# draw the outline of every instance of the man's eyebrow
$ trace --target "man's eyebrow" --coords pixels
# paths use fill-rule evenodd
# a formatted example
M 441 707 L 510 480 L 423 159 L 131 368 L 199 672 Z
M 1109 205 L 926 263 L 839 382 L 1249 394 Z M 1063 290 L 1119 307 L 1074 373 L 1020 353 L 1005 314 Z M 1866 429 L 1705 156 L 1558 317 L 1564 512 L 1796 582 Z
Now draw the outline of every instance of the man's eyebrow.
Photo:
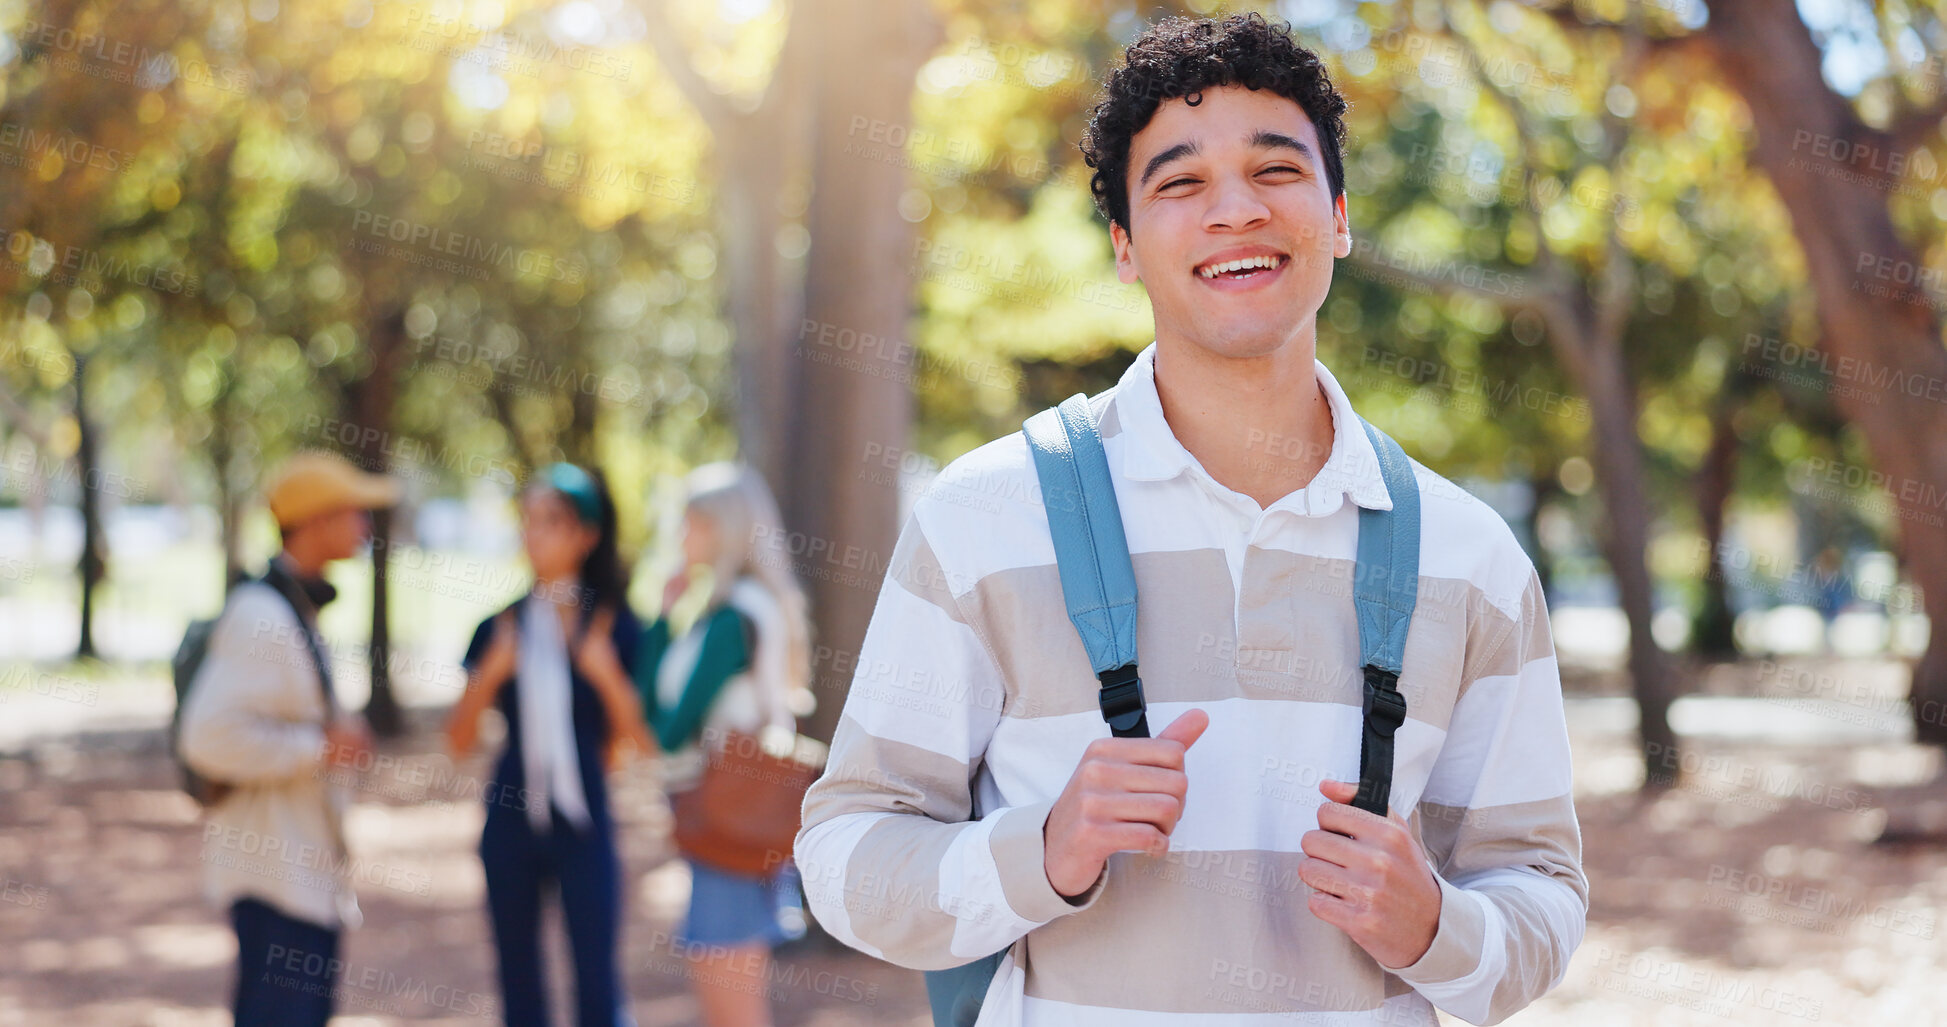
M 1286 134 L 1260 129 L 1250 136 L 1249 145 L 1260 149 L 1281 148 L 1294 150 L 1302 157 L 1308 160 L 1314 157 L 1311 148 L 1303 142 Z M 1139 182 L 1139 186 L 1147 184 L 1160 168 L 1172 161 L 1197 154 L 1199 150 L 1196 142 L 1190 141 L 1177 144 L 1156 155 L 1147 162 Z
M 1250 145 L 1256 148 L 1288 148 L 1296 150 L 1304 158 L 1309 159 L 1313 157 L 1312 151 L 1305 143 L 1285 134 L 1260 129 L 1253 134 L 1250 140 Z
M 1139 182 L 1139 186 L 1145 185 L 1162 166 L 1177 159 L 1196 155 L 1199 151 L 1198 145 L 1193 141 L 1176 144 L 1153 157 L 1147 162 Z

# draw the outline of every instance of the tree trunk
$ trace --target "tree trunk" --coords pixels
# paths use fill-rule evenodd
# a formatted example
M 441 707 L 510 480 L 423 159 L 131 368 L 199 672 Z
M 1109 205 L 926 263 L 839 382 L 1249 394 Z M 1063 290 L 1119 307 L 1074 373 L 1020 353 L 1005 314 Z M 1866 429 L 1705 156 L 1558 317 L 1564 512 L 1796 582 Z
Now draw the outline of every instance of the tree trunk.
M 803 163 L 810 146 L 810 104 L 814 69 L 826 41 L 814 22 L 832 16 L 822 8 L 793 4 L 781 49 L 770 80 L 754 105 L 731 104 L 694 70 L 676 32 L 655 0 L 642 7 L 652 24 L 647 37 L 664 68 L 710 130 L 713 147 L 710 164 L 716 175 L 718 233 L 722 248 L 723 309 L 734 334 L 737 377 L 737 436 L 741 459 L 760 472 L 783 502 L 799 384 L 798 365 L 790 350 L 797 326 L 791 322 L 805 310 L 800 284 L 785 266 L 778 239 L 787 216 L 786 201 L 794 181 L 807 173 Z
M 224 384 L 211 404 L 211 429 L 208 452 L 216 489 L 219 539 L 224 559 L 224 590 L 226 595 L 247 574 L 242 564 L 240 528 L 242 497 L 233 482 L 236 432 L 234 399 L 235 377 L 233 372 L 226 374 Z
M 1529 482 L 1533 495 L 1528 531 L 1529 550 L 1545 599 L 1554 597 L 1554 563 L 1552 554 L 1544 542 L 1541 529 L 1542 512 L 1562 491 L 1553 468 L 1545 470 L 1537 469 Z
M 1674 784 L 1680 765 L 1675 735 L 1667 716 L 1678 688 L 1672 663 L 1656 643 L 1651 629 L 1654 609 L 1653 585 L 1647 564 L 1651 522 L 1644 459 L 1636 428 L 1637 407 L 1622 353 L 1620 323 L 1608 329 L 1594 329 L 1578 339 L 1551 330 L 1550 339 L 1561 338 L 1557 349 L 1576 348 L 1576 356 L 1566 361 L 1591 407 L 1591 456 L 1607 520 L 1601 544 L 1618 590 L 1618 599 L 1630 628 L 1628 668 L 1639 713 L 1639 738 L 1646 765 L 1645 787 L 1653 790 Z M 1629 259 L 1612 249 L 1610 260 Z
M 356 462 L 371 473 L 389 473 L 389 454 L 392 448 L 392 416 L 399 369 L 407 354 L 404 311 L 392 308 L 372 319 L 368 342 L 374 360 L 371 372 L 347 387 L 348 420 L 359 427 Z M 376 735 L 397 736 L 404 728 L 403 716 L 389 677 L 389 586 L 387 569 L 391 537 L 391 511 L 377 510 L 372 512 L 372 613 L 368 660 L 371 693 L 364 713 Z
M 1869 127 L 1821 78 L 1821 54 L 1791 0 L 1711 0 L 1707 35 L 1723 73 L 1751 110 L 1757 138 L 1753 153 L 1789 211 L 1818 306 L 1822 349 L 1840 410 L 1861 432 L 1898 506 L 1901 555 L 1921 589 L 1932 629 L 1928 649 L 1914 671 L 1910 698 L 1918 741 L 1947 746 L 1947 528 L 1941 524 L 1947 473 L 1947 356 L 1934 307 L 1942 302 L 1939 290 L 1914 285 L 1923 266 L 1902 241 L 1892 221 L 1884 181 L 1896 153 L 1903 164 L 1918 131 L 1908 138 Z M 1831 153 L 1868 156 L 1848 163 L 1823 157 Z M 1938 125 L 1917 122 L 1937 138 Z
M 899 525 L 898 486 L 861 473 L 868 447 L 906 447 L 914 409 L 909 379 L 913 363 L 907 337 L 912 278 L 906 273 L 917 229 L 900 215 L 898 200 L 910 183 L 902 166 L 845 152 L 859 119 L 906 126 L 915 74 L 942 37 L 931 7 L 922 3 L 887 6 L 863 0 L 838 0 L 799 27 L 815 34 L 817 66 L 809 228 L 812 240 L 805 279 L 805 321 L 880 341 L 841 349 L 822 346 L 815 335 L 798 349 L 800 382 L 797 420 L 788 432 L 787 486 L 783 500 L 793 555 L 809 584 L 820 652 L 827 655 L 812 677 L 822 692 L 806 733 L 828 740 L 836 725 L 850 676 L 840 673 L 861 645 Z
M 741 456 L 775 488 L 785 483 L 786 437 L 797 381 L 798 362 L 791 356 L 790 333 L 779 301 L 785 293 L 776 239 L 784 221 L 777 207 L 784 184 L 784 164 L 775 155 L 776 138 L 758 139 L 756 133 L 738 131 L 717 139 L 721 163 L 737 171 L 723 179 L 719 213 L 725 257 L 725 304 L 736 340 L 738 399 L 736 415 Z
M 1728 374 L 1713 411 L 1711 440 L 1698 472 L 1695 489 L 1706 560 L 1702 582 L 1703 598 L 1693 625 L 1691 650 L 1701 658 L 1716 660 L 1734 659 L 1737 654 L 1734 635 L 1734 616 L 1730 606 L 1721 553 L 1728 502 L 1734 490 L 1740 442 L 1734 422 L 1742 403 L 1744 377 L 1734 370 Z
M 78 432 L 77 462 L 80 511 L 84 530 L 78 568 L 81 590 L 79 639 L 76 652 L 76 659 L 93 659 L 98 655 L 92 629 L 95 593 L 104 575 L 105 564 L 99 493 L 98 438 L 87 406 L 85 377 L 90 358 L 77 352 L 74 356 L 74 411 Z

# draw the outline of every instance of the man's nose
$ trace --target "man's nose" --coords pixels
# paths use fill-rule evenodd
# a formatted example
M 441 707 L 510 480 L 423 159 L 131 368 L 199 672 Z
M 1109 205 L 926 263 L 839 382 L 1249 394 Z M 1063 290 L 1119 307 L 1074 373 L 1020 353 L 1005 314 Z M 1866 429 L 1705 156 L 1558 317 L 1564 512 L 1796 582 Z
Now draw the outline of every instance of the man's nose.
M 1236 229 L 1249 227 L 1268 221 L 1269 209 L 1248 182 L 1239 178 L 1226 176 L 1213 182 L 1210 205 L 1205 214 L 1205 227 L 1211 229 L 1223 228 Z

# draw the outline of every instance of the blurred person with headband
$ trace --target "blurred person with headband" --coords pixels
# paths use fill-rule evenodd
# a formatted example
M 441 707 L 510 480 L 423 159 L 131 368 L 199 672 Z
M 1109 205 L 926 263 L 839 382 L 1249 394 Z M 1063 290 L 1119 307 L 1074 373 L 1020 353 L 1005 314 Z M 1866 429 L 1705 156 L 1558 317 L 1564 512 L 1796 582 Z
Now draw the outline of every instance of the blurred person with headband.
M 328 564 L 357 555 L 370 536 L 369 510 L 394 505 L 400 496 L 396 480 L 360 471 L 339 455 L 307 451 L 291 458 L 275 473 L 264 496 L 281 532 L 282 548 L 262 577 L 241 583 L 230 594 L 182 700 L 176 748 L 186 766 L 205 780 L 208 814 L 203 857 L 208 895 L 228 910 L 237 936 L 239 969 L 233 1013 L 239 1027 L 323 1027 L 331 1016 L 340 930 L 360 924 L 343 824 L 348 797 L 331 772 L 334 767 L 354 768 L 370 748 L 370 734 L 361 716 L 337 705 L 317 613 L 337 595 L 324 576 Z
M 674 799 L 699 786 L 710 748 L 735 733 L 766 738 L 766 746 L 795 736 L 796 718 L 811 710 L 809 633 L 807 602 L 781 544 L 783 529 L 775 500 L 760 475 L 748 466 L 717 462 L 697 468 L 687 478 L 682 543 L 684 566 L 664 589 L 663 615 L 647 631 L 636 676 L 659 744 L 664 751 L 663 786 Z M 795 871 L 788 861 L 759 877 L 709 866 L 686 853 L 692 876 L 691 900 L 677 943 L 695 970 L 691 977 L 707 1027 L 763 1027 L 771 1022 L 766 985 L 771 948 L 803 935 L 805 927 Z M 693 586 L 708 584 L 703 612 L 680 634 L 675 634 L 668 612 Z
M 618 551 L 615 507 L 601 475 L 564 462 L 541 468 L 520 498 L 523 544 L 535 580 L 530 592 L 478 625 L 462 660 L 469 680 L 447 723 L 448 743 L 456 761 L 474 747 L 480 715 L 495 705 L 507 724 L 506 745 L 485 793 L 486 818 L 479 850 L 485 873 L 505 1022 L 516 1027 L 544 1027 L 549 1021 L 540 936 L 543 895 L 551 884 L 558 892 L 573 954 L 577 1027 L 620 1027 L 631 1023 L 618 965 L 622 894 L 620 870 L 604 766 L 651 745 L 631 678 L 641 628 L 626 602 L 627 578 Z

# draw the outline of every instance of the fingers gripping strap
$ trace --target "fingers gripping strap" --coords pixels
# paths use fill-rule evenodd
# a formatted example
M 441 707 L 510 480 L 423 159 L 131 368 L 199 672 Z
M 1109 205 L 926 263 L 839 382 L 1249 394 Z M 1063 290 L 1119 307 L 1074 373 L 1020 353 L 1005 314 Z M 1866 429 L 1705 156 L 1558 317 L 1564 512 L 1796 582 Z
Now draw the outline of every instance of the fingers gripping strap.
M 1405 719 L 1406 703 L 1396 684 L 1403 667 L 1405 644 L 1417 598 L 1420 530 L 1420 499 L 1410 462 L 1395 441 L 1362 419 L 1360 423 L 1372 443 L 1393 507 L 1388 511 L 1361 508 L 1354 598 L 1364 667 L 1364 707 L 1359 790 L 1352 804 L 1384 817 L 1388 812 L 1393 765 L 1393 736 Z

